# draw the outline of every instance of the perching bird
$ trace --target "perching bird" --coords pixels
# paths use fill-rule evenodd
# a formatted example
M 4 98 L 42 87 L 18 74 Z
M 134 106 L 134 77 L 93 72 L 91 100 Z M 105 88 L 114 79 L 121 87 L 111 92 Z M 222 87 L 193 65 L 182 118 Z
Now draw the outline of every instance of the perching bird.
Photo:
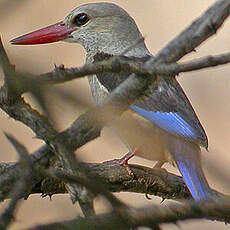
M 175 77 L 168 79 L 159 76 L 157 83 L 150 91 L 148 95 L 142 98 L 130 106 L 130 110 L 126 112 L 122 115 L 118 126 L 113 127 L 131 151 L 138 147 L 136 154 L 147 159 L 162 162 L 175 162 L 183 178 L 193 197 L 196 201 L 213 199 L 214 193 L 209 186 L 202 169 L 200 155 L 201 151 L 200 146 L 207 148 L 208 144 L 207 137 L 190 103 Z M 133 18 L 124 10 L 115 4 L 107 3 L 93 3 L 80 6 L 75 9 L 61 22 L 31 33 L 22 36 L 12 40 L 11 44 L 23 45 L 49 43 L 59 41 L 63 41 L 75 43 L 80 43 L 85 49 L 87 53 L 86 63 L 92 63 L 97 53 L 104 53 L 112 55 L 120 55 L 126 50 L 125 56 L 140 58 L 149 58 L 152 56 L 146 47 L 141 34 Z M 89 82 L 95 102 L 98 103 L 130 75 L 122 73 L 118 74 L 107 74 L 89 76 Z

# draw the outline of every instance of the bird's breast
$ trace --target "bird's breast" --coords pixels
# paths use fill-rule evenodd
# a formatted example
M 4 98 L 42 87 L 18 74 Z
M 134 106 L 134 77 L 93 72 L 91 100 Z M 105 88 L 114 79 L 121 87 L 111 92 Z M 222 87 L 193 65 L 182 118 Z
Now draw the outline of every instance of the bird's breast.
M 136 113 L 128 109 L 121 117 L 111 124 L 112 127 L 126 145 L 132 152 L 136 148 L 138 148 L 137 155 L 144 158 L 155 161 L 171 161 L 171 158 L 168 152 L 165 148 L 161 133 L 162 131 L 156 126 L 152 123 Z

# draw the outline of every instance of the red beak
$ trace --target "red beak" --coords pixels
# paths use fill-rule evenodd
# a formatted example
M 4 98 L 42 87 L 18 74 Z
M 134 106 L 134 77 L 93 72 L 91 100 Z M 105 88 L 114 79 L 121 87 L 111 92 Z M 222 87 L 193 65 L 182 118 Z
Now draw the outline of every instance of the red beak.
M 39 44 L 50 43 L 59 41 L 64 40 L 68 38 L 71 38 L 71 33 L 76 30 L 78 30 L 75 28 L 71 28 L 64 24 L 63 22 L 60 22 L 55 24 L 44 28 L 27 34 L 14 39 L 10 41 L 12 44 L 17 45 L 28 45 Z

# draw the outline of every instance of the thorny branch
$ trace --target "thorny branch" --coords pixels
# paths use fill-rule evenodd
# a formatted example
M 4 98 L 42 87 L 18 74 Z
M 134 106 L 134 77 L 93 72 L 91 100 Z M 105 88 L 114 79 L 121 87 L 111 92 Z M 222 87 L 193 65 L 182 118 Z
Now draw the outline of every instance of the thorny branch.
M 8 134 L 5 134 L 7 138 L 12 144 L 15 148 L 20 158 L 20 162 L 19 162 L 21 169 L 22 167 L 21 174 L 21 180 L 17 181 L 12 187 L 12 191 L 10 191 L 10 195 L 12 198 L 8 206 L 4 211 L 0 217 L 0 229 L 6 229 L 9 225 L 14 219 L 14 214 L 16 210 L 17 205 L 19 201 L 26 192 L 27 191 L 31 189 L 31 183 L 30 183 L 32 172 L 32 167 L 31 160 L 28 153 L 27 149 L 12 136 Z
M 0 107 L 11 117 L 22 122 L 33 130 L 39 138 L 43 139 L 47 145 L 39 149 L 35 154 L 31 156 L 31 161 L 34 168 L 38 167 L 48 168 L 52 166 L 50 159 L 54 158 L 52 151 L 54 151 L 64 165 L 67 170 L 74 174 L 76 169 L 81 168 L 74 158 L 73 151 L 93 139 L 99 136 L 102 128 L 109 120 L 114 119 L 118 116 L 125 110 L 138 98 L 145 94 L 149 86 L 154 85 L 158 74 L 171 77 L 180 72 L 194 70 L 228 63 L 230 61 L 229 54 L 226 54 L 213 57 L 207 57 L 186 63 L 179 64 L 175 63 L 185 55 L 191 52 L 209 37 L 216 33 L 230 13 L 230 2 L 226 0 L 218 1 L 212 6 L 199 18 L 173 40 L 153 58 L 144 63 L 136 60 L 133 61 L 123 57 L 113 57 L 105 62 L 96 63 L 93 65 L 87 65 L 78 69 L 72 69 L 56 68 L 54 72 L 41 75 L 38 79 L 42 82 L 50 84 L 59 83 L 86 75 L 103 71 L 114 72 L 124 70 L 130 72 L 139 73 L 139 75 L 131 76 L 110 94 L 103 103 L 82 115 L 67 129 L 63 132 L 58 134 L 56 130 L 52 127 L 47 118 L 31 108 L 20 96 L 24 92 L 34 90 L 28 87 L 28 82 L 34 81 L 34 78 L 26 78 L 21 74 L 15 73 L 14 69 L 9 63 L 5 52 L 2 46 L 0 46 L 0 63 L 3 69 L 5 76 L 5 83 L 0 92 Z M 215 218 L 228 221 L 229 208 L 227 204 L 230 203 L 224 200 L 217 203 L 205 204 L 194 203 L 180 204 L 168 207 L 153 206 L 139 210 L 128 208 L 125 213 L 130 219 L 125 225 L 122 221 L 118 222 L 116 218 L 122 214 L 114 210 L 115 213 L 83 219 L 77 219 L 76 223 L 83 228 L 85 224 L 95 223 L 95 218 L 102 221 L 96 222 L 105 227 L 110 219 L 110 229 L 117 229 L 115 224 L 121 224 L 120 229 L 126 229 L 130 227 L 146 226 L 150 227 L 154 224 L 177 221 L 192 218 Z M 17 165 L 7 165 L 2 164 L 0 168 L 4 171 L 0 178 L 0 185 L 6 185 L 6 182 L 15 181 L 15 172 L 19 170 Z M 42 178 L 41 171 L 35 169 L 32 176 L 40 178 L 31 182 L 32 191 L 36 186 L 38 181 Z M 17 85 L 12 84 L 16 74 L 21 77 L 21 81 L 17 81 Z M 140 166 L 131 166 L 135 172 L 135 167 L 138 167 L 145 172 L 151 170 Z M 71 228 L 64 223 L 58 223 L 55 226 Z M 4 195 L 8 194 L 13 185 L 7 188 Z M 46 225 L 42 229 L 52 229 L 52 225 Z M 69 222 L 72 228 L 76 222 Z M 149 73 L 143 78 L 143 73 Z M 101 169 L 103 164 L 97 166 Z M 103 120 L 100 118 L 103 113 Z M 86 166 L 90 168 L 90 163 Z M 103 191 L 99 189 L 99 194 Z M 162 195 L 164 198 L 164 191 Z
M 143 64 L 147 61 L 140 58 L 136 58 L 121 56 L 113 56 L 105 61 L 101 61 L 93 64 L 86 64 L 82 67 L 74 68 L 64 68 L 64 64 L 57 67 L 51 72 L 47 73 L 28 79 L 28 81 L 37 81 L 46 85 L 53 84 L 57 84 L 72 80 L 77 79 L 84 77 L 88 75 L 110 72 L 118 73 L 122 71 L 122 72 L 126 72 L 133 73 L 141 75 L 153 75 L 174 76 L 184 72 L 189 72 L 222 65 L 228 64 L 230 61 L 230 53 L 212 56 L 211 55 L 206 57 L 196 59 L 191 61 L 179 63 L 172 63 L 168 64 L 162 63 L 155 66 L 149 65 L 151 66 L 147 67 Z M 30 90 L 25 88 L 25 91 Z

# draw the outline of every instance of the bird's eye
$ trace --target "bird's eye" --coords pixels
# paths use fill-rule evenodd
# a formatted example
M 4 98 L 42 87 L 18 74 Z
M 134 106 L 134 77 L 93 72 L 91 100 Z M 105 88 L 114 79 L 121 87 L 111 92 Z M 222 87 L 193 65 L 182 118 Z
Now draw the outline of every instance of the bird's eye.
M 90 19 L 88 15 L 84 13 L 81 13 L 77 15 L 73 20 L 73 24 L 77 26 L 81 26 L 87 23 L 89 20 Z

